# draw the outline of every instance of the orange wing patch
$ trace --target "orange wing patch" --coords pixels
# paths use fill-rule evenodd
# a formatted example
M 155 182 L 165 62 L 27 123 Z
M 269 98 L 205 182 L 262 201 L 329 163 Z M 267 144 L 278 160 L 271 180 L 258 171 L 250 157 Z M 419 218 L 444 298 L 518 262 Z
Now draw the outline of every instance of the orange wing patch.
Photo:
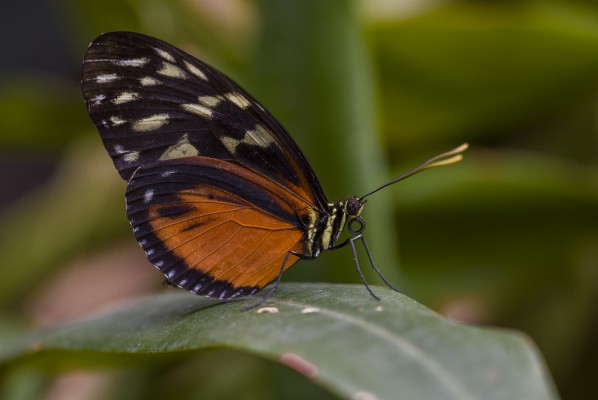
M 305 253 L 305 227 L 315 217 L 308 204 L 301 197 L 260 174 L 238 164 L 205 157 L 194 157 L 167 161 L 139 168 L 130 180 L 127 192 L 127 212 L 137 239 L 151 262 L 165 274 L 168 282 L 198 294 L 222 298 L 230 298 L 253 294 L 277 277 L 289 252 Z M 291 255 L 284 266 L 285 270 L 295 263 L 300 257 Z
M 242 205 L 224 200 L 213 200 L 210 196 L 222 199 L 224 193 L 218 189 L 202 190 L 201 194 L 180 194 L 180 203 L 174 206 L 185 205 L 185 212 L 172 216 L 167 214 L 174 204 L 161 204 L 149 208 L 148 213 L 150 224 L 155 235 L 170 252 L 184 262 L 187 267 L 209 274 L 214 280 L 223 280 L 235 287 L 254 286 L 263 287 L 278 275 L 284 257 L 290 250 L 301 252 L 303 232 L 298 228 L 276 218 L 248 204 Z M 298 258 L 293 257 L 288 260 L 286 268 L 290 267 Z

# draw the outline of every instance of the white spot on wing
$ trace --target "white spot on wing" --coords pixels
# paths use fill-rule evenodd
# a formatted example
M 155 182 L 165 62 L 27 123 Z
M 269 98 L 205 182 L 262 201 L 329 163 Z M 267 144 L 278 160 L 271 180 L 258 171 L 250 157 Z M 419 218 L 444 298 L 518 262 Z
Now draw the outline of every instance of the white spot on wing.
M 190 143 L 188 138 L 188 134 L 184 134 L 179 141 L 175 144 L 171 146 L 163 153 L 159 159 L 160 160 L 178 159 L 178 158 L 198 156 L 199 152 L 196 147 L 195 147 Z M 169 171 L 165 171 L 164 173 Z
M 239 93 L 231 92 L 228 93 L 224 95 L 224 97 L 237 106 L 242 109 L 245 109 L 250 106 L 250 104 L 249 100 Z
M 101 104 L 102 101 L 106 99 L 106 96 L 102 94 L 99 94 L 97 95 L 91 99 L 92 104 L 96 106 Z
M 140 96 L 138 93 L 130 91 L 125 91 L 120 94 L 115 98 L 112 101 L 113 104 L 118 105 L 126 103 L 137 100 Z
M 137 151 L 129 151 L 125 149 L 122 145 L 118 144 L 114 146 L 114 153 L 119 154 L 117 155 L 122 155 L 123 160 L 127 162 L 131 162 L 136 161 L 139 159 L 139 152 Z
M 228 136 L 223 136 L 222 138 L 221 136 L 221 141 L 224 146 L 230 153 L 234 155 L 236 152 L 236 148 L 241 141 L 232 137 Z
M 171 175 L 176 173 L 176 170 L 166 170 L 161 173 L 161 176 L 165 178 L 170 176 Z
M 212 111 L 211 109 L 200 104 L 190 103 L 186 103 L 188 104 L 181 104 L 181 108 L 185 109 L 184 110 L 199 116 L 205 119 L 210 120 L 212 117 Z
M 175 59 L 171 54 L 164 50 L 159 48 L 154 48 L 154 49 L 159 56 L 173 63 L 175 62 Z
M 128 67 L 141 67 L 145 65 L 149 60 L 148 58 L 142 57 L 144 58 L 130 59 L 125 59 L 115 60 L 114 62 L 116 65 Z
M 275 143 L 273 139 L 274 135 L 268 129 L 264 127 L 260 124 L 257 124 L 255 130 L 251 131 L 247 131 L 243 142 L 250 144 L 253 142 L 261 147 L 268 147 L 270 144 Z
M 203 80 L 208 81 L 208 79 L 205 73 L 194 65 L 185 60 L 184 63 L 185 66 L 189 72 Z
M 203 105 L 207 107 L 212 108 L 217 107 L 220 102 L 222 101 L 222 97 L 218 96 L 199 96 L 198 98 L 198 102 Z
M 174 64 L 168 62 L 164 62 L 162 63 L 162 67 L 161 69 L 157 71 L 157 73 L 164 76 L 182 79 L 186 79 L 187 77 L 187 73 L 180 68 Z
M 123 146 L 119 144 L 118 144 L 114 146 L 114 152 L 117 154 L 123 154 L 127 153 L 127 149 L 126 151 Z
M 122 156 L 123 160 L 129 163 L 134 162 L 138 160 L 140 155 L 139 151 L 132 151 Z
M 176 273 L 177 272 L 173 269 L 172 269 L 168 271 L 166 276 L 169 278 L 172 278 Z
M 154 86 L 159 84 L 160 82 L 156 79 L 152 77 L 148 76 L 147 76 L 140 79 L 140 82 L 142 86 Z
M 132 130 L 139 132 L 146 132 L 155 130 L 167 124 L 169 119 L 169 114 L 156 114 L 149 117 L 141 119 L 135 122 L 131 126 Z
M 154 265 L 158 268 L 162 268 L 164 265 L 164 260 L 159 260 L 157 261 L 156 261 Z
M 119 76 L 115 73 L 110 73 L 112 74 L 108 74 L 98 75 L 95 79 L 98 84 L 108 83 L 113 81 L 119 79 Z
M 113 116 L 109 118 L 109 119 L 112 124 L 113 127 L 115 127 L 123 124 L 127 122 L 127 121 L 121 118 L 116 116 Z
M 148 189 L 144 194 L 144 203 L 146 203 L 146 204 L 152 201 L 153 197 L 154 197 L 154 193 L 155 193 L 153 189 Z
M 256 146 L 263 148 L 266 148 L 272 144 L 276 144 L 273 138 L 273 134 L 266 128 L 259 124 L 257 124 L 255 129 L 246 131 L 243 139 L 237 139 L 229 136 L 225 136 L 221 137 L 222 143 L 229 152 L 234 155 L 237 147 L 240 143 L 244 143 L 249 145 Z

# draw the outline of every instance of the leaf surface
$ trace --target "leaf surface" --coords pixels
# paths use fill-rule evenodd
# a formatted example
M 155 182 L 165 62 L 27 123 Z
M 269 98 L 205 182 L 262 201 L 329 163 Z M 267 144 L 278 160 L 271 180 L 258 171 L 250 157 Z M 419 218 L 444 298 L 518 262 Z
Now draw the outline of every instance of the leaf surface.
M 111 354 L 115 362 L 124 357 L 146 360 L 148 355 L 175 355 L 215 348 L 229 348 L 247 352 L 279 362 L 297 371 L 333 393 L 347 398 L 406 399 L 547 399 L 556 398 L 552 383 L 533 344 L 521 334 L 502 330 L 469 326 L 450 321 L 403 295 L 381 288 L 373 288 L 382 298 L 381 302 L 373 301 L 361 285 L 284 284 L 265 308 L 244 312 L 240 310 L 254 299 L 225 303 L 184 293 L 170 293 L 144 298 L 111 311 L 24 338 L 19 344 L 7 347 L 0 354 L 0 363 L 30 361 L 43 355 L 55 362 L 91 359 L 98 354 Z

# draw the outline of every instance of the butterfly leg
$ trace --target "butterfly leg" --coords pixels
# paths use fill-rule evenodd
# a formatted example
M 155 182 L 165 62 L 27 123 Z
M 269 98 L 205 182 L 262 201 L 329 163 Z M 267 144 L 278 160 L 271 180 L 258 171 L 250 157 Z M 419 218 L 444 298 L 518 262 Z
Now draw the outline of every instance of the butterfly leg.
M 360 235 L 359 238 L 362 242 L 367 254 L 372 267 L 374 270 L 387 286 L 393 290 L 399 293 L 403 293 L 401 291 L 394 286 L 386 279 L 382 273 L 377 267 L 374 261 L 368 246 L 366 242 L 364 237 Z
M 356 238 L 349 238 L 345 240 L 341 243 L 330 247 L 326 250 L 334 250 L 342 248 L 349 244 L 349 242 Z
M 254 304 L 244 307 L 241 311 L 246 311 L 263 306 L 266 302 L 274 293 L 278 289 L 286 264 L 288 260 L 289 256 L 294 255 L 303 259 L 302 255 L 293 251 L 289 251 L 285 257 L 282 264 L 277 278 L 272 288 L 260 301 Z
M 349 239 L 347 243 L 351 245 L 352 253 L 353 251 L 354 260 L 358 273 L 366 288 L 372 297 L 376 300 L 380 301 L 380 298 L 376 295 L 373 292 L 369 286 L 364 275 L 363 274 L 360 267 L 356 250 L 354 243 L 357 240 L 363 238 L 361 237 L 363 236 L 359 235 L 357 236 Z M 371 261 L 371 256 L 370 259 Z

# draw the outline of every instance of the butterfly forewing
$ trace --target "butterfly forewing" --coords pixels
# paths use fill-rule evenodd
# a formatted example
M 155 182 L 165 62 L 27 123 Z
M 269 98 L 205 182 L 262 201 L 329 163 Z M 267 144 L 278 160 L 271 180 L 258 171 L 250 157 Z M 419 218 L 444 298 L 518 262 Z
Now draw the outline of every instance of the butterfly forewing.
M 307 206 L 301 198 L 280 188 L 278 184 L 239 164 L 203 157 L 194 157 L 161 162 L 140 167 L 131 178 L 126 195 L 128 216 L 136 236 L 152 263 L 164 273 L 169 282 L 199 294 L 222 298 L 232 298 L 255 293 L 276 277 L 288 252 L 302 253 L 304 249 L 304 236 L 303 225 L 310 215 L 303 215 L 296 210 L 306 210 Z M 289 268 L 298 258 L 292 255 L 284 267 Z
M 201 156 L 237 162 L 293 191 L 314 208 L 324 211 L 327 202 L 315 174 L 294 142 L 277 121 L 246 92 L 224 75 L 188 54 L 162 41 L 140 34 L 125 32 L 114 32 L 102 35 L 91 44 L 84 59 L 82 87 L 89 114 L 100 132 L 105 146 L 124 180 L 128 180 L 138 167 L 157 162 L 186 157 Z

